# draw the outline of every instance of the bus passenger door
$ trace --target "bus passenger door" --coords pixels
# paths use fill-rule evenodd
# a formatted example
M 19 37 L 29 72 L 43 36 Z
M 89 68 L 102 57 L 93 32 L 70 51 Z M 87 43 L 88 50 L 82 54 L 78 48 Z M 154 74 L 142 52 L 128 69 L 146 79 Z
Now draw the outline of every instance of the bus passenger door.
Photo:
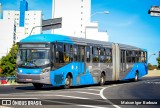
M 78 74 L 83 74 L 84 73 L 84 69 L 85 65 L 84 67 L 85 55 L 85 47 L 83 46 L 79 46 L 78 51 L 79 49 L 79 59 L 78 70 Z

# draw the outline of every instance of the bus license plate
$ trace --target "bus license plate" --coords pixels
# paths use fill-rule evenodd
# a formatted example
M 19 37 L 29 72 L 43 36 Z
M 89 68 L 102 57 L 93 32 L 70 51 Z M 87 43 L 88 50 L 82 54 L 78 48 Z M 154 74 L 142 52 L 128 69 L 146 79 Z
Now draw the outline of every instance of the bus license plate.
M 32 79 L 26 79 L 26 81 L 32 81 Z

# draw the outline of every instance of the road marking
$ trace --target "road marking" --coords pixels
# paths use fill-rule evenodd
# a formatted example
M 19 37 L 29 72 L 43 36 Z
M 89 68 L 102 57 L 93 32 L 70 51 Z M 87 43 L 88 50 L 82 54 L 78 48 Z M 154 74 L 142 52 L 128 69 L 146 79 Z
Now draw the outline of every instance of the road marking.
M 58 101 L 47 100 L 43 100 L 45 101 L 58 103 L 63 104 L 74 105 L 83 107 L 96 108 L 109 108 L 107 107 L 103 107 L 90 105 L 77 104 L 73 103 L 66 102 Z
M 88 90 L 99 91 L 101 90 L 93 89 L 86 89 Z
M 22 97 L 20 96 L 27 97 L 25 96 L 32 97 L 41 96 L 45 97 L 56 96 L 53 94 L 26 94 L 18 93 L 20 94 L 17 93 L 15 94 L 9 95 L 3 94 L 5 95 L 0 95 L 1 96 L 17 96 Z
M 120 106 L 116 105 L 107 99 L 103 94 L 103 91 L 108 88 L 115 87 L 116 86 L 123 85 L 125 84 L 119 84 L 117 85 L 113 85 L 106 87 L 102 89 L 101 88 L 100 94 L 101 98 L 105 100 L 108 100 L 107 102 L 109 103 L 116 108 L 122 108 Z
M 1 99 L 39 99 L 37 98 L 0 98 Z
M 99 95 L 101 94 L 92 93 L 88 92 L 76 91 L 72 91 L 74 92 L 87 94 L 95 95 Z
M 104 88 L 106 86 L 102 86 L 98 87 L 99 86 L 95 87 L 89 87 L 87 88 L 95 89 L 100 88 Z
M 78 97 L 65 95 L 53 95 L 56 96 L 67 97 L 71 98 L 82 99 L 90 99 L 90 98 Z
M 107 107 L 103 107 L 90 105 L 76 105 L 79 106 L 87 107 L 94 108 L 109 108 Z

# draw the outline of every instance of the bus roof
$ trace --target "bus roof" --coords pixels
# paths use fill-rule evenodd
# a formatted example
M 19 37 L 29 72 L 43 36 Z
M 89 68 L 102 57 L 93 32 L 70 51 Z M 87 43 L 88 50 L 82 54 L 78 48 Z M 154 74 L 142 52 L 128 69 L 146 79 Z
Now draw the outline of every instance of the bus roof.
M 38 34 L 34 35 L 31 35 L 21 40 L 20 42 L 38 42 L 36 43 L 45 42 L 54 42 L 58 40 L 59 41 L 66 41 L 72 43 L 71 39 L 69 37 L 61 35 L 53 34 Z
M 100 41 L 89 39 L 80 38 L 67 36 L 55 34 L 38 34 L 34 35 L 31 35 L 21 40 L 20 43 L 22 42 L 23 43 L 32 43 L 37 42 L 35 43 L 48 42 L 63 42 L 73 44 L 88 45 L 100 46 L 107 47 L 112 47 L 113 42 Z M 136 50 L 141 50 L 145 51 L 147 50 L 143 49 L 133 46 L 124 44 L 118 44 L 120 47 L 120 49 Z

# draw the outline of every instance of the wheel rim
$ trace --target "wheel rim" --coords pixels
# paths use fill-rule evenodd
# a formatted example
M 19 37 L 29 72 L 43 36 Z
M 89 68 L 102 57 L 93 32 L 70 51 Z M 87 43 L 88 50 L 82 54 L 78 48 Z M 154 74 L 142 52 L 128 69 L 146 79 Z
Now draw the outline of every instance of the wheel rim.
M 101 77 L 101 84 L 105 83 L 104 82 L 104 77 Z
M 68 78 L 66 78 L 66 85 L 70 85 L 70 79 Z
M 138 75 L 136 73 L 135 77 L 135 81 L 139 80 L 138 79 Z

